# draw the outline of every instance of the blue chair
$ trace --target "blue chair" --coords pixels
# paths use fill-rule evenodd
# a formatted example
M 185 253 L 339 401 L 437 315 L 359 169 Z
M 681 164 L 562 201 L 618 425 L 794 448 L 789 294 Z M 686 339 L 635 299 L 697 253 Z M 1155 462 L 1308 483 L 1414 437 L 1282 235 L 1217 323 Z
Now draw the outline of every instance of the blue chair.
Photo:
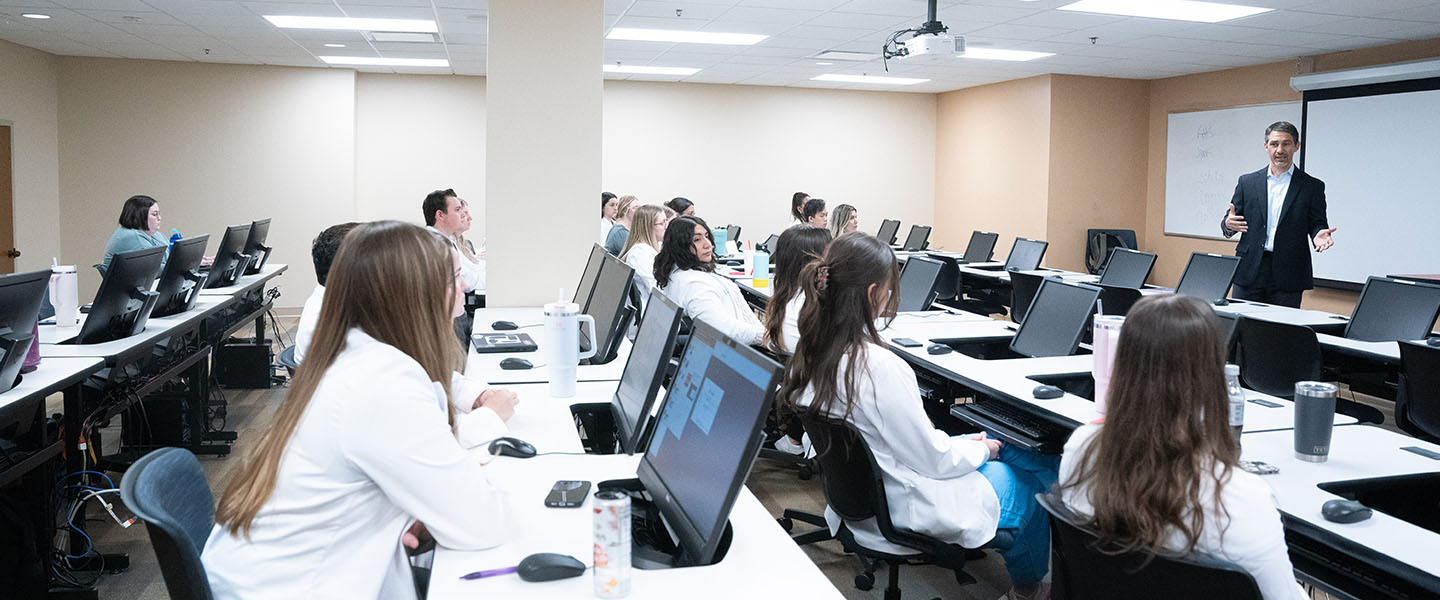
M 126 472 L 120 484 L 121 497 L 128 508 L 144 521 L 170 597 L 197 600 L 209 600 L 213 598 L 201 557 L 201 552 L 214 524 L 214 500 L 198 461 L 191 452 L 177 448 L 162 448 L 139 458 Z
M 295 346 L 292 345 L 281 351 L 276 360 L 282 366 L 286 368 L 289 375 L 293 376 L 294 372 L 298 369 L 299 363 L 295 358 Z

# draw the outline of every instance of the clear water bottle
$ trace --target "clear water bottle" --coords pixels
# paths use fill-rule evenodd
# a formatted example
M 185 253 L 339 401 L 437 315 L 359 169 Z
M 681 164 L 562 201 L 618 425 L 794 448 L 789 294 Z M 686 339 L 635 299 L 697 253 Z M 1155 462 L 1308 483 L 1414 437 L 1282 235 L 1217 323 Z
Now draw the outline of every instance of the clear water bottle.
M 1229 401 L 1229 423 L 1237 448 L 1240 443 L 1243 426 L 1246 399 L 1239 378 L 1239 366 L 1234 364 L 1227 364 L 1224 369 L 1226 381 L 1226 388 Z

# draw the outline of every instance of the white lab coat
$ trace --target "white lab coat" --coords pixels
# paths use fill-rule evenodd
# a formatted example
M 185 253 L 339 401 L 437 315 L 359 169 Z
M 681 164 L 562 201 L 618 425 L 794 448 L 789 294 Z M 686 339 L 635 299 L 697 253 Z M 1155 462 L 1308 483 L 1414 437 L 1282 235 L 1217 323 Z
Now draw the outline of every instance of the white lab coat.
M 444 388 L 430 380 L 418 363 L 392 346 L 381 343 L 357 328 L 348 333 L 345 347 L 320 382 L 285 450 L 274 489 L 252 524 L 249 541 L 231 535 L 218 525 L 213 529 L 201 556 L 216 598 L 303 598 L 307 600 L 371 598 L 415 598 L 413 580 L 399 538 L 415 520 L 424 522 L 439 544 L 459 550 L 477 550 L 501 544 L 512 536 L 508 497 L 489 482 L 481 466 L 454 438 L 446 417 Z
M 1214 503 L 1213 483 L 1207 478 L 1202 479 L 1199 499 L 1205 515 L 1203 528 L 1195 551 L 1235 563 L 1252 575 L 1266 600 L 1304 600 L 1310 598 L 1296 581 L 1284 536 L 1283 525 L 1270 488 L 1259 476 L 1235 468 L 1221 492 L 1221 500 L 1229 515 L 1228 527 Z M 1082 456 L 1102 425 L 1086 425 L 1076 430 L 1066 443 L 1059 471 L 1059 483 L 1071 480 Z M 1089 499 L 1088 486 L 1083 482 L 1077 487 L 1062 490 L 1062 501 L 1076 513 L 1085 517 L 1093 516 L 1094 508 Z M 1167 547 L 1178 551 L 1183 545 L 1178 532 L 1167 542 Z
M 671 299 L 683 308 L 691 318 L 706 321 L 723 333 L 745 344 L 758 345 L 763 343 L 765 331 L 764 327 L 744 299 L 737 284 L 721 275 L 705 271 L 677 269 L 671 272 L 668 286 L 663 289 Z
M 634 279 L 642 300 L 647 299 L 655 285 L 654 266 L 654 261 L 658 253 L 656 249 L 648 244 L 641 242 L 637 242 L 625 253 L 624 262 L 635 270 Z
M 805 301 L 805 296 L 803 292 L 797 292 L 786 304 L 784 308 L 784 315 L 782 323 L 782 337 L 783 349 L 788 352 L 793 353 L 801 336 L 798 330 L 798 320 Z
M 600 220 L 600 227 L 598 241 L 602 246 L 605 242 L 611 229 L 615 225 L 614 221 L 602 217 Z
M 464 253 L 460 251 L 454 238 L 439 231 L 432 226 L 427 226 L 426 229 L 438 234 L 448 242 L 457 256 L 461 272 L 460 277 L 465 287 L 465 292 L 484 293 L 486 289 L 487 269 L 486 262 L 483 258 L 473 262 L 466 258 Z
M 947 435 L 934 427 L 922 408 L 916 376 L 910 366 L 887 348 L 866 343 L 865 371 L 856 381 L 858 399 L 853 404 L 849 420 L 862 434 L 881 470 L 893 525 L 975 549 L 994 537 L 999 517 L 998 497 L 986 478 L 976 470 L 988 459 L 988 450 L 982 442 Z M 858 542 L 867 547 L 895 552 L 914 552 L 885 541 L 871 520 L 848 524 Z M 845 360 L 837 374 L 839 400 L 831 405 L 832 417 L 843 416 Z M 814 399 L 813 388 L 808 388 L 796 402 L 801 406 L 809 406 Z M 827 507 L 826 518 L 832 532 L 838 529 L 840 518 Z
M 295 349 L 294 358 L 297 363 L 301 362 L 313 336 L 316 327 L 323 302 L 323 298 L 325 289 L 323 285 L 317 285 L 305 302 L 300 317 L 295 338 Z

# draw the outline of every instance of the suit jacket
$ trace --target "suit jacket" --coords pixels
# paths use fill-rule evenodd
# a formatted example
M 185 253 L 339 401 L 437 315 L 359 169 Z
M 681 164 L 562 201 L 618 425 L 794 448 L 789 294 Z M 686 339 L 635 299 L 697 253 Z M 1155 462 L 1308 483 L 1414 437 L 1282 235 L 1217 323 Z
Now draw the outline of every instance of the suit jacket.
M 1318 232 L 1328 228 L 1324 182 L 1296 168 L 1283 202 L 1273 247 L 1272 266 L 1273 285 L 1280 291 L 1300 291 L 1314 288 L 1311 258 L 1311 241 Z M 1239 179 L 1231 202 L 1237 215 L 1245 216 L 1248 228 L 1237 244 L 1236 253 L 1241 259 L 1234 278 L 1235 285 L 1255 286 L 1258 282 L 1260 266 L 1268 230 L 1268 209 L 1267 168 L 1242 175 Z M 1238 233 L 1225 228 L 1222 216 L 1221 229 L 1227 239 Z

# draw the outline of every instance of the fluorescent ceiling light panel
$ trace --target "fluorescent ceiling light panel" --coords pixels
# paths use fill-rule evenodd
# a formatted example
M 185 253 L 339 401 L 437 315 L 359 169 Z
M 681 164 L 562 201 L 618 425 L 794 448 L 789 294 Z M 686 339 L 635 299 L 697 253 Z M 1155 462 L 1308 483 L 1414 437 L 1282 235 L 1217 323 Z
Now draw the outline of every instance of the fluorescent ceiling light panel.
M 613 40 L 650 41 L 730 45 L 753 45 L 770 37 L 766 35 L 752 34 L 691 31 L 677 30 L 622 28 L 613 28 L 605 38 Z
M 887 85 L 912 85 L 930 81 L 929 79 L 859 75 L 833 74 L 824 74 L 811 78 L 811 80 L 819 81 Z
M 367 32 L 362 34 L 371 40 L 377 42 L 425 43 L 433 43 L 437 42 L 435 34 L 427 33 L 401 32 Z
M 1031 51 L 1000 49 L 977 47 L 966 47 L 965 52 L 959 56 L 963 58 L 1012 61 L 1027 61 L 1055 55 L 1055 53 Z
M 1191 0 L 1081 0 L 1058 8 L 1062 10 L 1139 17 L 1212 23 L 1221 22 L 1271 11 L 1274 9 L 1267 8 Z
M 668 67 L 637 65 L 619 65 L 607 64 L 603 66 L 603 72 L 614 73 L 643 74 L 650 75 L 662 75 L 685 76 L 692 75 L 702 70 L 698 68 Z
M 388 66 L 429 67 L 449 67 L 449 61 L 445 59 L 399 58 L 349 56 L 319 56 L 321 60 L 331 65 L 354 66 Z
M 50 15 L 38 13 L 22 13 L 21 15 L 23 18 L 41 20 L 49 19 L 52 17 Z
M 819 60 L 855 61 L 857 62 L 870 60 L 880 58 L 877 54 L 858 52 L 829 50 L 815 55 L 812 58 Z
M 263 17 L 276 26 L 282 28 L 329 30 L 373 31 L 429 33 L 438 33 L 437 24 L 432 20 L 332 17 L 288 16 L 267 15 Z

